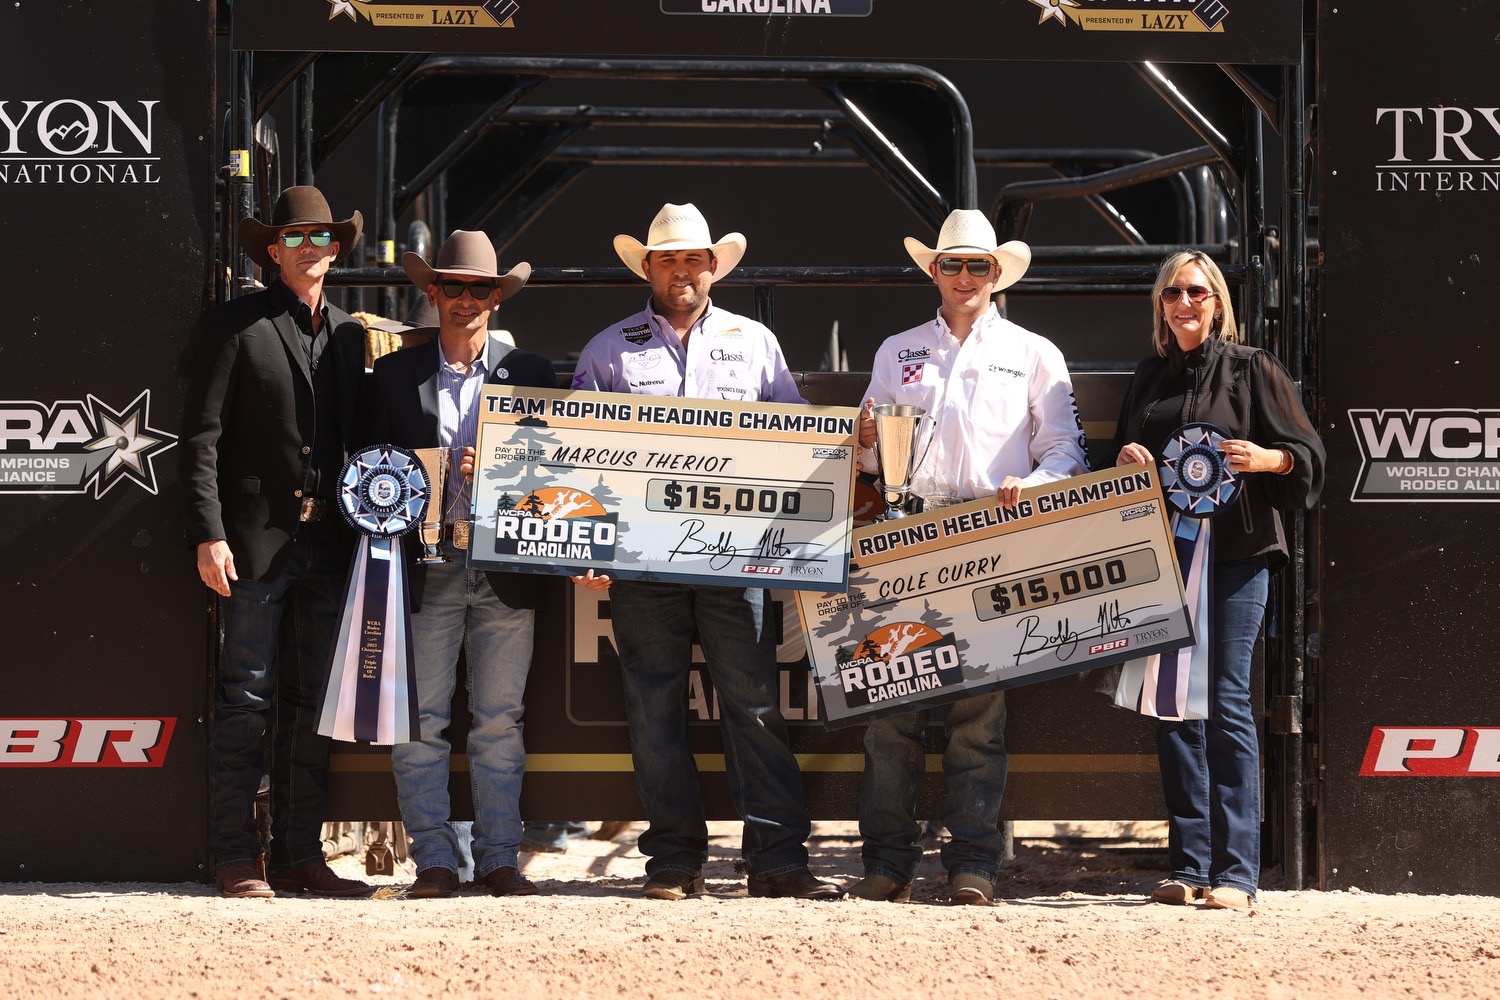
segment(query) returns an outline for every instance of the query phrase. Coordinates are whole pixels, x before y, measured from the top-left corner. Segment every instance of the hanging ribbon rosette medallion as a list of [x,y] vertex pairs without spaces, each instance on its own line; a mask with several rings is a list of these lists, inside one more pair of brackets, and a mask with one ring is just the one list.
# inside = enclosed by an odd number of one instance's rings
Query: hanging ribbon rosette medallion
[[318,733],[338,740],[386,745],[412,741],[419,737],[407,577],[400,536],[421,524],[431,498],[431,477],[414,452],[394,445],[377,445],[353,455],[340,474],[338,504],[345,517],[360,535],[348,580],[341,623],[328,668],[319,707]]
[[1237,500],[1245,482],[1228,465],[1221,447],[1229,435],[1221,428],[1204,422],[1185,425],[1172,434],[1161,456],[1160,476],[1164,497],[1172,511],[1170,523],[1178,564],[1182,572],[1187,605],[1196,640],[1193,646],[1126,662],[1116,692],[1114,704],[1165,720],[1207,719],[1211,705],[1210,645],[1213,551],[1211,519]]

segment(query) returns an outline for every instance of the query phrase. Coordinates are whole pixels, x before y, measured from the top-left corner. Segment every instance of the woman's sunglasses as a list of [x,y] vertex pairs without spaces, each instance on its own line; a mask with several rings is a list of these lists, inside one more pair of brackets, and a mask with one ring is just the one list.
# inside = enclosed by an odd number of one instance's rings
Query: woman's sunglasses
[[1185,288],[1170,285],[1163,288],[1160,294],[1163,301],[1168,304],[1176,303],[1184,294],[1194,304],[1201,304],[1206,298],[1216,297],[1216,293],[1204,286],[1198,285],[1190,285]]
[[324,230],[307,232],[288,232],[280,234],[279,241],[285,248],[292,249],[300,247],[305,239],[309,240],[314,247],[322,248],[329,246],[332,241],[332,236],[331,232]]

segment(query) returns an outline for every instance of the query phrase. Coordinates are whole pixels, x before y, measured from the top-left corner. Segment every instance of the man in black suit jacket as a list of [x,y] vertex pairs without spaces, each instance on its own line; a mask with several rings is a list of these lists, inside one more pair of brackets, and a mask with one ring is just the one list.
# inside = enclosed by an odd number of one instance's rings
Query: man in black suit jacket
[[[548,359],[514,349],[488,333],[488,320],[500,301],[517,293],[531,274],[526,262],[501,275],[494,248],[484,233],[459,231],[450,234],[434,267],[412,252],[402,258],[407,274],[439,313],[438,337],[380,358],[375,367],[378,411],[373,440],[413,448],[445,448],[452,458],[443,496],[432,497],[441,507],[444,563],[416,564],[410,574],[412,621],[420,740],[393,746],[392,761],[400,808],[419,874],[407,893],[410,898],[444,898],[458,886],[460,848],[449,822],[449,743],[444,733],[451,720],[460,645],[466,655],[471,722],[467,749],[475,817],[473,850],[475,882],[498,895],[532,895],[537,887],[519,874],[517,857],[522,827],[518,806],[526,754],[522,736],[523,695],[532,655],[535,609],[544,586],[536,576],[470,570],[466,564],[473,460],[479,413],[480,388],[485,382],[556,388],[555,371]],[[405,541],[409,558],[421,544],[412,532]]]
[[[315,705],[337,625],[353,536],[333,505],[338,478],[353,441],[364,354],[363,327],[323,297],[327,269],[359,239],[360,213],[337,223],[318,189],[301,185],[282,192],[269,223],[245,218],[238,231],[245,252],[266,272],[278,275],[268,288],[209,310],[189,345],[180,458],[189,541],[196,546],[198,571],[205,584],[218,595],[223,641],[215,690],[211,748],[210,846],[219,890],[226,896],[273,896],[276,890],[342,896],[365,895],[368,885],[335,876],[323,860],[321,830],[326,804],[328,740],[316,734]],[[254,801],[267,764],[262,743],[274,709],[275,727],[270,757],[272,839],[266,866],[254,814]]]

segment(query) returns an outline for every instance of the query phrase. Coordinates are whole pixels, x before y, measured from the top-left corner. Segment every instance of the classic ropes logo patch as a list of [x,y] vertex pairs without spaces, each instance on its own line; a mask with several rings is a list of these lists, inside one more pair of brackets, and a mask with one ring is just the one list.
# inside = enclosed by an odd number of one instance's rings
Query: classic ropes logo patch
[[569,561],[610,561],[614,559],[618,514],[606,514],[604,507],[588,493],[576,489],[547,487],[534,490],[518,501],[511,494],[502,494],[497,501],[495,550],[497,555],[541,557]]
[[882,625],[852,647],[841,647],[837,653],[839,680],[848,708],[862,707],[963,683],[961,659],[953,636],[942,634],[920,622],[903,621]]
[[90,394],[85,401],[67,400],[46,403],[34,400],[0,401],[0,494],[83,494],[92,486],[97,499],[122,481],[131,480],[154,496],[158,491],[153,461],[177,443],[177,437],[150,425],[150,390],[145,390],[127,406],[117,411]]

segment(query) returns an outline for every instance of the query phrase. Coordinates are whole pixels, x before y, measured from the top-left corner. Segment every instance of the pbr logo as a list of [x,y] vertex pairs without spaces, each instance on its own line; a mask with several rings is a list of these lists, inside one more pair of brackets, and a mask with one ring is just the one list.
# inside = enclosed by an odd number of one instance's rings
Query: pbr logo
[[46,403],[32,400],[0,401],[0,494],[84,494],[92,487],[96,500],[122,481],[131,481],[155,496],[158,490],[153,461],[176,444],[176,437],[150,425],[150,390],[145,390],[125,408],[117,411],[90,394],[85,401],[69,400]]
[[537,557],[568,561],[610,561],[614,560],[618,515],[606,513],[602,505],[587,493],[577,489],[548,487],[532,491],[518,502],[508,494],[502,494],[497,502],[495,550],[498,555]]
[[840,648],[837,653],[839,682],[849,708],[862,707],[963,683],[962,662],[954,639],[918,622],[903,621],[882,625],[851,648]]
[[1500,777],[1500,727],[1411,727],[1375,726],[1359,774],[1365,777]]
[[1366,502],[1500,502],[1500,410],[1446,408],[1406,410],[1349,409],[1348,415],[1363,460],[1351,499]]
[[162,767],[177,719],[157,717],[136,719],[114,718],[0,718],[0,767]]
[[117,101],[113,100],[88,101],[67,98],[48,101],[33,99],[0,99],[0,184],[158,184],[160,157],[154,153],[154,109],[160,100]]

